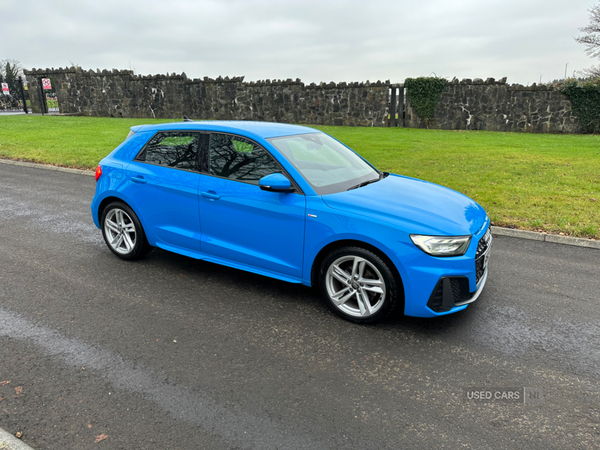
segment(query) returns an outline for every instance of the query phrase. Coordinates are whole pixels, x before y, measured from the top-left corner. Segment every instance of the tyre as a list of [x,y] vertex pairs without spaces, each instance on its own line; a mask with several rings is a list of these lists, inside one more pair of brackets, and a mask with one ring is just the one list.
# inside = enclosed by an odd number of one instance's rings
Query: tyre
[[323,260],[319,273],[319,284],[321,292],[328,306],[337,314],[350,321],[357,323],[372,323],[382,320],[391,314],[401,302],[403,291],[399,278],[395,273],[395,269],[375,253],[360,247],[345,247],[334,250]]
[[142,226],[137,216],[129,206],[121,202],[112,202],[104,210],[102,214],[101,223],[104,240],[111,251],[120,258],[126,260],[133,260],[141,258],[150,252],[152,248],[148,243]]

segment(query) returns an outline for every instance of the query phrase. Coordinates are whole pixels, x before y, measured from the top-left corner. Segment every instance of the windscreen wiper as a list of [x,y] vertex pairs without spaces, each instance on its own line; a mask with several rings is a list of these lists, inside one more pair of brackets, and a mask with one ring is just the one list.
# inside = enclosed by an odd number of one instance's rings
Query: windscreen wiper
[[373,179],[362,182],[347,189],[348,191],[351,190],[362,187],[375,182],[379,181],[389,175],[389,173],[385,172],[380,172],[378,178]]

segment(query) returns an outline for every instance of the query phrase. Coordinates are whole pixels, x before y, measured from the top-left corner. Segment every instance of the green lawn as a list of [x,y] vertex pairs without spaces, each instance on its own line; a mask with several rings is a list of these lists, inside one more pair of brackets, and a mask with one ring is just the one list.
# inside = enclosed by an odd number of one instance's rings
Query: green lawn
[[[532,230],[538,230],[584,237],[600,238],[600,135],[560,135],[486,132],[463,132],[394,128],[317,127],[346,143],[382,170],[424,179],[450,187],[475,199],[487,210],[494,224]],[[128,119],[44,116],[0,116],[0,157],[40,162],[58,165],[93,169],[99,161],[124,139],[133,124],[171,122],[170,120]]]
[[[95,169],[99,161],[123,141],[127,135],[131,126],[147,123],[159,123],[161,120],[139,119],[117,119],[81,117],[15,115],[13,116],[0,116],[0,157],[45,163],[62,166],[90,169]],[[165,120],[161,122],[171,122]]]

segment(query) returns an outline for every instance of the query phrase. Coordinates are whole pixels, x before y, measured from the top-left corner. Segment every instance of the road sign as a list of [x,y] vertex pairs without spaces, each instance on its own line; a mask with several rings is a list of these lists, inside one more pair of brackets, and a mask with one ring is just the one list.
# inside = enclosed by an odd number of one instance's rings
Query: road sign
[[9,95],[9,88],[7,83],[1,83],[2,85],[2,90],[4,95]]
[[42,82],[43,89],[48,90],[52,89],[51,84],[51,80],[48,78],[44,78],[43,77]]

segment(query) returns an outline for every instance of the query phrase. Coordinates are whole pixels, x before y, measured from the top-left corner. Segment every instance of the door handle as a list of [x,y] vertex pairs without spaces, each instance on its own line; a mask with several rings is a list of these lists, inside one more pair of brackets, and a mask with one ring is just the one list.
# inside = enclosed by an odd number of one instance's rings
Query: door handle
[[220,197],[220,195],[216,194],[216,192],[212,191],[205,192],[201,192],[201,194],[202,196],[211,200],[218,200]]
[[131,177],[131,180],[136,183],[145,184],[147,181],[143,176],[139,175],[137,176]]

